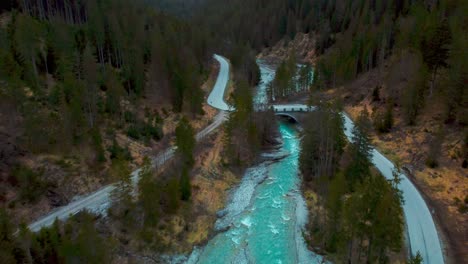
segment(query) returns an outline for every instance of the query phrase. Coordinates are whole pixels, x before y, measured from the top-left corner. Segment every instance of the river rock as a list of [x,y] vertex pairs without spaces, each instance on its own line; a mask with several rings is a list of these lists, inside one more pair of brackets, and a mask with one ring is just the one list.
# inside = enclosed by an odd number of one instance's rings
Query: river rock
[[225,216],[226,216],[227,212],[228,213],[226,209],[225,209],[218,211],[216,214],[217,218],[221,218]]

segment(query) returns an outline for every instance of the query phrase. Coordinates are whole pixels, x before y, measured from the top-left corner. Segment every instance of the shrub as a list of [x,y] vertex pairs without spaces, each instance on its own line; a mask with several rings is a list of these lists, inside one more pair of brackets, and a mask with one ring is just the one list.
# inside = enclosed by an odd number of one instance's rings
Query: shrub
[[16,179],[19,184],[19,197],[21,201],[34,202],[47,191],[47,184],[41,178],[43,172],[36,172],[24,166],[18,166],[12,171],[12,176]]
[[126,160],[132,160],[132,158],[128,148],[121,148],[115,139],[113,141],[113,145],[107,150],[110,152],[110,158],[112,159],[116,159],[120,157]]
[[443,132],[444,131],[440,130],[437,133],[431,140],[429,148],[428,156],[426,159],[426,165],[431,168],[435,168],[439,166],[439,159],[441,152],[442,145],[443,139]]
[[124,115],[124,119],[126,123],[132,123],[136,122],[136,118],[135,114],[129,111],[125,111]]
[[135,125],[131,125],[127,130],[127,136],[128,136],[134,139],[139,140],[141,138],[140,129]]
[[374,128],[380,133],[386,133],[390,131],[393,126],[394,121],[393,120],[393,105],[390,101],[387,106],[385,112],[374,112],[373,118]]
[[143,129],[143,133],[145,137],[145,138],[149,139],[151,138],[155,140],[160,140],[163,136],[163,132],[161,126],[157,125],[154,126],[150,124],[145,124],[144,128]]

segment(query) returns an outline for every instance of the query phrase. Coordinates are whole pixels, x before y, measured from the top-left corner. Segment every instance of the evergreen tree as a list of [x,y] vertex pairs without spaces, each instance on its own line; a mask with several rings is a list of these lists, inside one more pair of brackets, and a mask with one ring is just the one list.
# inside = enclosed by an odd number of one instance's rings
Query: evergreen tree
[[16,258],[14,253],[16,249],[16,244],[14,239],[12,235],[12,226],[10,222],[9,217],[4,209],[0,207],[0,256],[2,260],[6,263],[16,263]]
[[167,208],[166,209],[169,214],[174,214],[178,211],[180,204],[180,189],[179,180],[178,178],[173,176],[169,180],[168,178],[166,189],[165,195],[166,195]]
[[39,86],[39,72],[37,67],[38,61],[40,55],[41,43],[43,41],[44,33],[42,26],[39,22],[35,20],[31,17],[27,15],[22,14],[17,17],[16,22],[15,38],[15,42],[17,46],[17,50],[20,55],[28,73],[32,74],[28,79],[31,83],[37,87]]
[[186,201],[190,200],[191,194],[191,186],[189,170],[186,168],[185,167],[182,171],[181,176],[180,183],[181,199],[185,201]]
[[360,114],[353,129],[352,142],[350,146],[351,150],[352,160],[347,169],[346,170],[346,176],[351,190],[353,190],[356,183],[361,182],[370,175],[370,168],[372,164],[370,159],[372,155],[372,148],[370,144],[369,132],[372,126],[370,121],[369,116],[367,109],[364,109]]
[[95,227],[94,222],[93,215],[87,212],[82,212],[75,218],[78,222],[78,229],[75,234],[68,238],[69,240],[67,245],[69,248],[65,250],[61,250],[61,256],[65,263],[92,263],[96,264],[101,263],[107,263],[111,262],[110,251],[112,249],[112,245],[108,243],[108,241],[100,236]]
[[343,235],[341,233],[343,232],[342,227],[342,220],[344,208],[344,201],[343,197],[347,192],[347,187],[346,180],[343,173],[337,173],[333,179],[329,183],[329,187],[328,194],[326,198],[325,205],[327,212],[326,216],[327,220],[324,224],[326,226],[325,235],[325,241],[326,249],[331,252],[336,252],[343,245],[344,239]]
[[419,252],[416,252],[418,253],[414,256],[411,256],[409,260],[408,259],[408,264],[421,264],[423,263],[423,259]]
[[441,129],[438,130],[432,138],[429,145],[428,157],[426,159],[426,165],[431,168],[433,168],[438,167],[439,163],[439,158],[442,146],[444,134],[444,131]]
[[373,116],[373,121],[375,129],[380,133],[385,133],[389,132],[392,127],[394,122],[393,117],[393,104],[390,100],[387,104],[385,111],[374,111]]
[[113,178],[117,180],[117,183],[111,195],[112,201],[112,205],[110,209],[110,215],[121,221],[121,226],[125,229],[131,228],[133,224],[133,208],[134,210],[133,193],[134,187],[131,176],[131,172],[127,161],[122,157],[118,157],[117,159],[113,159],[112,162],[111,171]]
[[160,207],[159,203],[160,197],[160,188],[157,183],[153,177],[153,170],[151,166],[151,162],[149,158],[145,157],[143,163],[142,167],[139,173],[138,194],[138,202],[142,208],[144,221],[143,226],[146,227],[155,227],[159,220],[160,211],[159,213]]
[[437,70],[441,67],[446,67],[449,54],[449,47],[451,40],[450,29],[448,25],[447,21],[443,21],[443,23],[437,27],[434,33],[426,38],[422,40],[421,49],[424,61],[427,65],[432,75],[431,79],[430,92],[430,96],[432,95],[437,75]]
[[85,109],[88,125],[89,128],[93,128],[96,122],[98,111],[97,107],[98,101],[98,92],[97,85],[98,75],[97,77],[98,69],[95,59],[94,54],[93,56],[89,42],[84,51],[83,58],[83,76],[85,84],[84,95],[84,104],[83,108]]
[[300,156],[300,167],[306,179],[310,180],[314,178],[325,177],[331,177],[335,174],[338,163],[340,160],[345,144],[345,137],[343,131],[343,120],[337,108],[321,104],[313,112],[309,113],[309,119],[305,127],[304,136],[302,140],[302,146]]
[[177,152],[185,165],[191,167],[194,162],[193,153],[196,142],[195,138],[195,134],[191,125],[186,117],[183,117],[179,122],[177,127],[175,131],[176,137],[175,141],[177,148]]

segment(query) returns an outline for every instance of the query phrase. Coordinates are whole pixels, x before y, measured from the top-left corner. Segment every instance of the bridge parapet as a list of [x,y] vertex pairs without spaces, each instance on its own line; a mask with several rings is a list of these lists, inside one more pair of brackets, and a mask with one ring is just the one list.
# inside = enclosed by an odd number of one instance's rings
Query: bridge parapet
[[314,110],[314,107],[302,104],[291,104],[289,105],[272,105],[273,111],[278,113],[279,112],[309,112]]

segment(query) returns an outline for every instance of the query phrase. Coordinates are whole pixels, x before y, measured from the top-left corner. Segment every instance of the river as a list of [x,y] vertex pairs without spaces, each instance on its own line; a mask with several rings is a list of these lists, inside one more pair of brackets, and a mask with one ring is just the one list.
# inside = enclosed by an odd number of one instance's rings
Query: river
[[[308,212],[303,198],[300,192],[300,182],[298,163],[300,149],[300,142],[295,125],[283,122],[278,122],[282,146],[276,151],[261,154],[266,161],[247,169],[239,185],[231,192],[229,200],[224,210],[218,213],[220,217],[215,224],[215,229],[220,232],[210,240],[205,247],[194,250],[187,263],[213,264],[217,263],[321,263],[321,257],[308,250],[302,235],[302,231],[307,221]],[[274,77],[274,69],[259,61],[262,79],[257,89],[254,101],[259,104],[265,103],[267,99],[266,88],[268,84]]]

